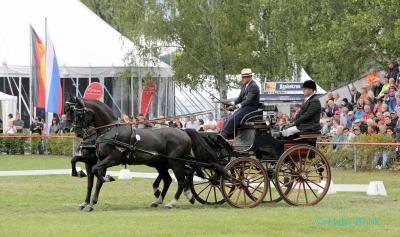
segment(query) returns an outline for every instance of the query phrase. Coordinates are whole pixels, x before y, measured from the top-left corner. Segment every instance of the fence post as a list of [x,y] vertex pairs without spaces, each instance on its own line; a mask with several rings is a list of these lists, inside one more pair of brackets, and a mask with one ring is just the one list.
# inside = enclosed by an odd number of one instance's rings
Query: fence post
[[353,158],[354,162],[354,172],[357,172],[357,154],[356,145],[353,145],[353,156],[354,160]]

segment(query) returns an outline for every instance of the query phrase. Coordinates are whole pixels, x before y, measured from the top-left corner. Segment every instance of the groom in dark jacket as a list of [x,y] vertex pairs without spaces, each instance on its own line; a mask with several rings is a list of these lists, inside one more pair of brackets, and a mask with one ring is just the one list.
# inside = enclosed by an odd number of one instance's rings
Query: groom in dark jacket
[[241,71],[241,82],[243,85],[240,93],[238,98],[233,102],[231,102],[231,106],[235,106],[237,109],[234,113],[225,123],[222,130],[221,135],[225,138],[231,138],[233,135],[243,117],[248,113],[257,110],[259,102],[260,96],[260,90],[256,82],[252,78],[252,72],[250,68],[246,68]]
[[282,131],[282,136],[287,137],[295,134],[299,132],[320,132],[321,128],[320,123],[321,103],[315,94],[316,90],[316,85],[314,81],[308,80],[303,83],[303,91],[305,98],[305,100],[295,118],[294,121],[295,126],[290,127]]

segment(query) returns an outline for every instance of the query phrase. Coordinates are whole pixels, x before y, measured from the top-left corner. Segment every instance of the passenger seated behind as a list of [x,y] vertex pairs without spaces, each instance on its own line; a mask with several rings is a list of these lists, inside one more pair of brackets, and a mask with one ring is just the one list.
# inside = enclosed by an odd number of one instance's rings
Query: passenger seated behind
[[290,127],[286,129],[282,130],[281,135],[284,137],[288,137],[297,133],[302,132],[320,132],[321,129],[320,122],[321,104],[315,94],[316,90],[316,86],[315,82],[311,80],[308,80],[303,83],[303,91],[305,98],[304,102],[301,107],[299,112],[296,115],[293,122],[294,122],[295,126]]

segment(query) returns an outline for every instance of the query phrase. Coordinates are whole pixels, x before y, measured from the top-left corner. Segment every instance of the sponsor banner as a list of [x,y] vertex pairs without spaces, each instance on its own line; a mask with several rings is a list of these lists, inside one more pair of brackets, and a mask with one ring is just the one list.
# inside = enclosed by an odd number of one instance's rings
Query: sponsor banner
[[95,82],[89,84],[85,91],[83,99],[84,98],[90,100],[99,100],[103,97],[104,91],[104,90],[101,84],[97,82]]
[[303,90],[302,85],[304,83],[298,82],[266,82],[264,85],[264,93],[269,94],[303,94]]

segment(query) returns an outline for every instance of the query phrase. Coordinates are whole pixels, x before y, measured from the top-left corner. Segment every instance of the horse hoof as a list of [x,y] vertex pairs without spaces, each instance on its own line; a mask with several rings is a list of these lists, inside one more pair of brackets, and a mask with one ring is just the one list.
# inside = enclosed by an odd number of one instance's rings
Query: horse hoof
[[105,180],[107,182],[112,182],[116,180],[111,176],[109,175],[106,175]]
[[151,203],[150,206],[150,208],[154,208],[158,207],[158,204],[154,203]]
[[90,212],[94,210],[94,209],[91,205],[87,205],[83,210],[85,212]]
[[192,204],[196,203],[195,202],[195,198],[193,197],[188,201]]
[[75,171],[76,172],[72,171],[71,176],[76,177],[78,176],[77,172]]
[[161,196],[161,191],[160,190],[157,190],[154,192],[154,196],[157,198],[159,198],[160,194]]
[[82,211],[88,204],[89,203],[83,203],[79,205],[78,210]]
[[171,205],[166,205],[165,207],[168,209],[172,209],[174,207]]
[[81,169],[78,174],[78,178],[79,177],[81,178],[86,177],[86,175]]

